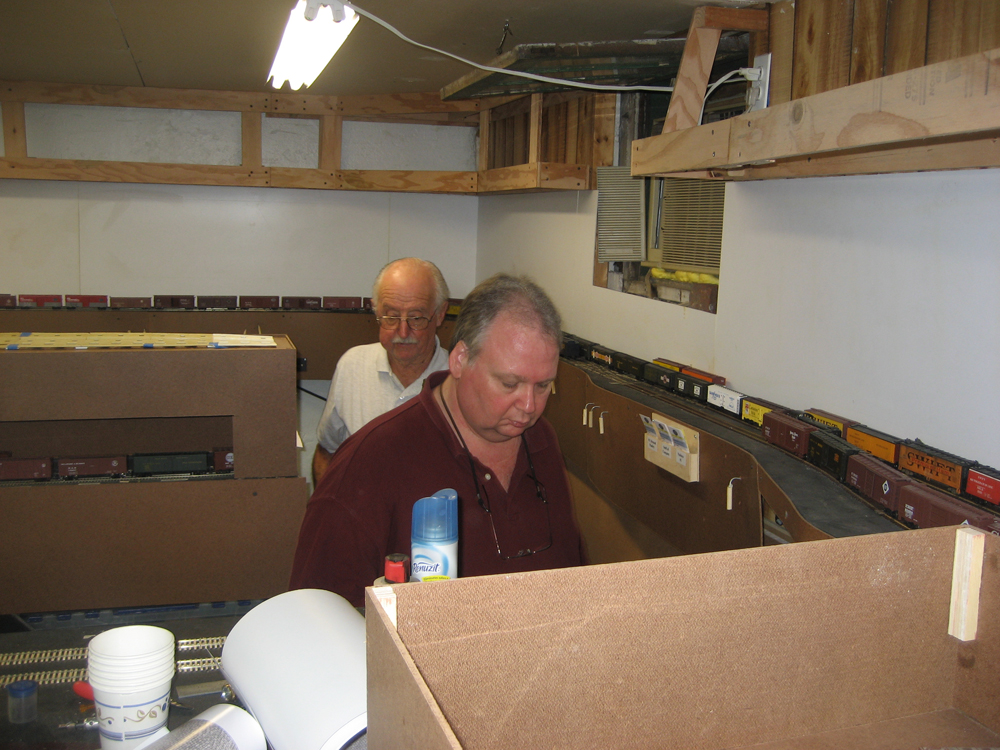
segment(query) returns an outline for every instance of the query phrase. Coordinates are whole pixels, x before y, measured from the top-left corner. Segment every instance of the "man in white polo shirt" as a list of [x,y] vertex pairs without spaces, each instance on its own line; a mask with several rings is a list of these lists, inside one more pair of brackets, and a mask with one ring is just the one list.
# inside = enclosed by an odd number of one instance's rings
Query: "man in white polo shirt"
[[449,290],[440,270],[431,262],[416,258],[403,258],[387,264],[377,276],[373,288],[372,305],[379,323],[379,343],[353,347],[342,356],[335,370],[325,408],[317,429],[318,443],[313,461],[313,483],[317,484],[332,456],[341,443],[371,420],[419,394],[425,377],[434,372],[448,369],[448,352],[440,346],[436,333],[444,319],[448,304]]

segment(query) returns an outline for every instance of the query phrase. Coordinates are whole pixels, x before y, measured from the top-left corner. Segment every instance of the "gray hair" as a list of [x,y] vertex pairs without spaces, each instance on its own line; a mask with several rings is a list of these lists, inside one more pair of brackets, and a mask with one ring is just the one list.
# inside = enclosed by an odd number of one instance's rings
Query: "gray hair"
[[542,333],[551,337],[560,349],[562,345],[562,323],[560,315],[546,292],[526,276],[516,277],[501,273],[484,280],[464,298],[452,337],[452,349],[461,340],[468,348],[470,361],[478,355],[490,326],[503,312],[512,315],[520,322],[541,329]]
[[377,311],[381,284],[385,274],[395,266],[402,264],[425,270],[432,278],[435,288],[434,292],[435,312],[448,302],[450,295],[450,291],[441,271],[433,262],[414,257],[406,257],[389,262],[379,272],[374,280],[372,295],[372,308]]

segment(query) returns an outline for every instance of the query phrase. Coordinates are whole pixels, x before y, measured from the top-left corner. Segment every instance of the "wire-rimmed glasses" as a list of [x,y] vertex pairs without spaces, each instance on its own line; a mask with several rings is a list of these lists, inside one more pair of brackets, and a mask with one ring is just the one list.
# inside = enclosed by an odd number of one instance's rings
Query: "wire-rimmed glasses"
[[409,329],[416,331],[420,331],[426,329],[430,322],[430,318],[426,316],[405,317],[385,315],[386,316],[375,316],[381,328],[388,330],[393,330],[397,329],[402,321],[405,321]]

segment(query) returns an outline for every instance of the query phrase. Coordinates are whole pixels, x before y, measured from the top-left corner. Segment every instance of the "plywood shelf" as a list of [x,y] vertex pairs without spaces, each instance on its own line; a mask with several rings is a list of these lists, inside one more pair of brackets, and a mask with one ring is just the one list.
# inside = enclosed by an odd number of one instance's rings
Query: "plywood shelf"
[[994,167],[1000,166],[1000,49],[927,66],[806,97],[716,123],[678,130],[633,142],[632,174],[636,176],[666,175],[712,177],[718,179],[739,180]]

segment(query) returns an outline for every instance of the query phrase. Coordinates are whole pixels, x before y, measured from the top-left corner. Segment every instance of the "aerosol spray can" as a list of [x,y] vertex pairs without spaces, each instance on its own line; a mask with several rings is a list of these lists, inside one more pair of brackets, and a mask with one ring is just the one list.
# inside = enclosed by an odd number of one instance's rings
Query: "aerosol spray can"
[[417,501],[414,505],[412,516],[411,555],[411,572],[412,580],[420,581],[441,580],[458,577],[458,494],[454,489],[443,489],[434,495]]

